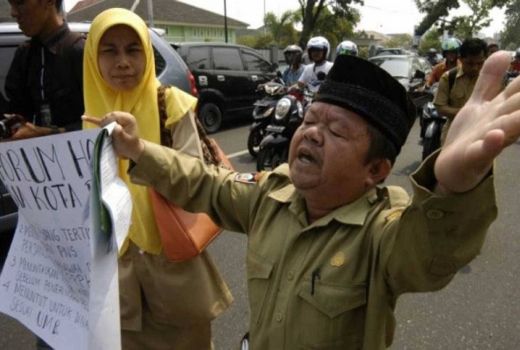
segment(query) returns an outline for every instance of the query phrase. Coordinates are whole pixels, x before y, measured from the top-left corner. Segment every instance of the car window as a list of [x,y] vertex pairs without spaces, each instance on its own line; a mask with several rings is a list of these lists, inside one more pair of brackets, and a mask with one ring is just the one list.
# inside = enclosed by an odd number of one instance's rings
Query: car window
[[370,60],[370,61],[379,66],[385,70],[389,73],[395,78],[409,78],[409,61],[405,59],[397,59],[386,57],[388,58],[378,58],[376,57]]
[[244,69],[240,55],[238,49],[234,48],[225,48],[220,47],[216,48],[213,48],[213,60],[214,68],[218,70],[237,70],[239,71]]
[[187,60],[187,65],[192,69],[210,69],[209,48],[205,47],[194,47],[189,49]]
[[155,64],[155,68],[156,76],[158,76],[163,72],[166,67],[166,61],[165,59],[155,47],[153,47]]
[[242,56],[244,60],[246,67],[247,70],[252,71],[270,72],[271,70],[271,64],[259,56],[251,52],[246,51],[242,51]]

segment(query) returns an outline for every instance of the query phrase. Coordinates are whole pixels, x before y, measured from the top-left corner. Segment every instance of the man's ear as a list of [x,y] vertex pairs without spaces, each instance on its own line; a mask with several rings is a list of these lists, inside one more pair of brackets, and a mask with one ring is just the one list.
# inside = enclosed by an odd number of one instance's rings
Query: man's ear
[[375,186],[386,179],[386,178],[390,173],[392,166],[390,160],[386,159],[375,159],[369,162],[369,174],[367,178],[367,184],[369,188]]

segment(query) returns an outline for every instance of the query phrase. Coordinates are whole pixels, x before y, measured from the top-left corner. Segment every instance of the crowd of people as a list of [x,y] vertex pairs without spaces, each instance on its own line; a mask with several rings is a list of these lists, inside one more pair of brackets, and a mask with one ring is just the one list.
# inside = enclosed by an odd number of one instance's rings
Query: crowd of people
[[[12,138],[22,139],[118,123],[113,132],[114,147],[119,156],[119,174],[131,191],[133,205],[129,235],[119,254],[119,272],[122,348],[128,349],[212,350],[211,321],[231,305],[232,294],[206,251],[185,262],[171,262],[164,255],[147,188],[153,187],[170,201],[190,211],[206,213],[223,228],[248,235],[247,278],[251,316],[249,341],[251,349],[321,348],[326,349],[384,349],[392,344],[395,327],[395,307],[400,294],[437,290],[447,285],[458,271],[480,252],[488,228],[498,214],[493,189],[493,162],[500,152],[520,136],[517,94],[520,84],[512,84],[503,89],[502,78],[509,65],[519,67],[520,55],[511,63],[507,54],[500,51],[487,59],[489,49],[480,39],[448,40],[442,43],[444,61],[435,67],[427,84],[440,83],[435,102],[441,112],[453,118],[442,149],[427,159],[411,177],[415,196],[410,197],[402,188],[384,185],[414,123],[416,109],[401,84],[381,68],[359,57],[357,46],[349,40],[337,45],[335,62],[329,61],[330,43],[323,37],[311,37],[305,49],[312,64],[302,66],[303,49],[292,44],[283,51],[289,67],[282,75],[287,84],[310,88],[316,95],[290,145],[289,162],[270,172],[257,174],[245,182],[243,174],[203,163],[196,121],[196,98],[172,86],[165,91],[166,127],[174,138],[172,147],[161,146],[158,88],[150,36],[144,20],[126,9],[108,9],[94,18],[87,38],[70,32],[60,10],[62,0],[25,0],[11,3],[11,13],[31,40],[18,49],[5,82],[11,113],[21,114],[26,121]],[[454,83],[448,82],[454,69]],[[48,346],[39,340],[39,349]]]

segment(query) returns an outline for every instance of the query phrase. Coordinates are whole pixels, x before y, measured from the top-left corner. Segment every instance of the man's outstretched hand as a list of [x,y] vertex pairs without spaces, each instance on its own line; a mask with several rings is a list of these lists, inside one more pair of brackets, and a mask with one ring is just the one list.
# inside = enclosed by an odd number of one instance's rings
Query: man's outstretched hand
[[136,162],[144,149],[144,142],[139,138],[136,121],[134,116],[128,113],[116,111],[107,114],[101,119],[83,115],[81,120],[103,127],[115,121],[117,124],[112,132],[112,139],[115,151],[119,157],[128,158]]
[[472,94],[469,100],[456,116],[450,127],[445,143],[435,163],[435,174],[438,184],[438,189],[442,192],[466,192],[477,186],[488,173],[492,166],[494,160],[501,152],[505,148],[513,143],[520,135],[520,77],[511,82],[502,93],[504,77],[511,60],[510,53],[499,51],[488,58],[481,71]]

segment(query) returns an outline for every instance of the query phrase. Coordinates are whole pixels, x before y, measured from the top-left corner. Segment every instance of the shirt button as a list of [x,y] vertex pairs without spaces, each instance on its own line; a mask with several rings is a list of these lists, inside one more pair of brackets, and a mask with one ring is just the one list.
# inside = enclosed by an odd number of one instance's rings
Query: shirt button
[[281,312],[280,314],[279,312],[275,314],[275,318],[276,322],[281,322],[283,320],[283,316]]
[[427,219],[428,218],[433,220],[437,220],[440,219],[444,217],[444,212],[440,210],[435,209],[431,209],[426,212]]
[[294,273],[291,271],[289,271],[287,275],[287,279],[290,281],[294,279]]

